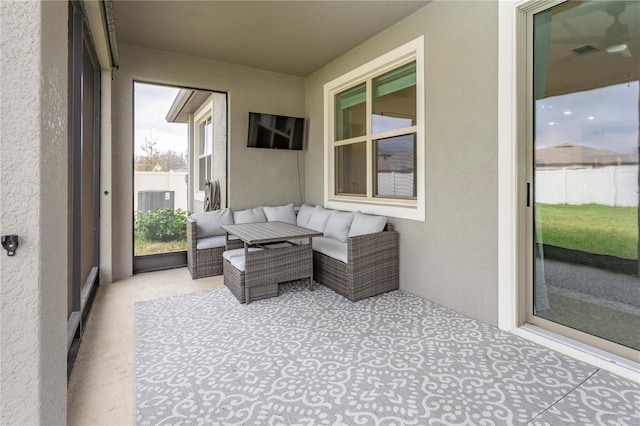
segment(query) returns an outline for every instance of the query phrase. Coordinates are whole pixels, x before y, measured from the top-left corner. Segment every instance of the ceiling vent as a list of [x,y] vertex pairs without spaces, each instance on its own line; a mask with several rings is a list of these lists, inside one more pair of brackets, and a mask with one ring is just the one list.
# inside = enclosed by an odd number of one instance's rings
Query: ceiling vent
[[591,45],[585,45],[572,49],[572,50],[579,55],[582,55],[595,52],[600,50]]

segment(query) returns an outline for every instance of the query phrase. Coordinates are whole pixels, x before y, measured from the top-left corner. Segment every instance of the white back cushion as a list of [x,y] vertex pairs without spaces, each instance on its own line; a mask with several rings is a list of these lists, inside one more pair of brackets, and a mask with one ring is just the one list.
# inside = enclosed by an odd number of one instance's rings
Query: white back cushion
[[297,225],[299,226],[306,227],[308,223],[310,218],[317,206],[313,207],[309,205],[303,204],[300,208],[297,215]]
[[295,225],[297,224],[295,211],[292,203],[287,205],[272,207],[267,206],[263,207],[264,213],[268,221],[279,221]]
[[382,232],[387,222],[387,218],[383,216],[377,216],[364,214],[360,212],[354,212],[354,218],[349,231],[348,237],[352,237],[360,235]]
[[354,214],[350,212],[333,211],[326,224],[324,231],[324,236],[327,237],[336,239],[343,242],[346,242],[349,234],[351,224],[354,219]]
[[306,227],[320,232],[324,232],[325,227],[333,211],[322,208],[324,207],[317,206],[313,212],[308,222]]
[[239,211],[234,211],[233,214],[234,224],[250,223],[265,222],[267,221],[262,205],[256,208]]
[[202,238],[197,239],[196,246],[197,250],[201,250],[213,248],[226,247],[226,240],[225,236],[215,236]]
[[198,239],[203,238],[220,235],[225,235],[225,231],[220,228],[221,225],[233,224],[233,216],[231,211],[228,207],[224,209],[192,214],[192,218],[196,220],[196,230]]

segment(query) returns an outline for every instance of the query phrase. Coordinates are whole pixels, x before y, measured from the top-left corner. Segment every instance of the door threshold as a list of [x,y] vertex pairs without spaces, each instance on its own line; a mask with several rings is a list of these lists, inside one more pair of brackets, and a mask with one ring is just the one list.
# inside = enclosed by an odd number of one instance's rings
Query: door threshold
[[636,383],[640,383],[640,363],[586,344],[569,338],[531,324],[525,324],[516,328],[512,332],[516,335],[578,360],[592,365],[632,381]]

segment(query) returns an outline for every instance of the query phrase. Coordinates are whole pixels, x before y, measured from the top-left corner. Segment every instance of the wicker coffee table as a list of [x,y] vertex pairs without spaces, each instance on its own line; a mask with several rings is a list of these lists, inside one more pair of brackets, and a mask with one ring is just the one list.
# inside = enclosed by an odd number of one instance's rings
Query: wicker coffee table
[[[274,288],[277,296],[277,285],[281,282],[309,278],[310,288],[313,289],[313,262],[312,237],[323,236],[322,232],[282,222],[269,222],[251,223],[220,226],[227,232],[227,236],[234,235],[240,239],[244,244],[245,267],[244,276],[225,275],[225,286],[237,289],[244,283],[244,303],[250,303],[253,294],[269,297],[273,296]],[[308,238],[308,244],[295,244],[290,241]],[[257,246],[265,249],[257,251],[249,251],[249,246]],[[245,282],[227,282],[227,280],[242,280]],[[273,243],[286,243],[273,246]]]

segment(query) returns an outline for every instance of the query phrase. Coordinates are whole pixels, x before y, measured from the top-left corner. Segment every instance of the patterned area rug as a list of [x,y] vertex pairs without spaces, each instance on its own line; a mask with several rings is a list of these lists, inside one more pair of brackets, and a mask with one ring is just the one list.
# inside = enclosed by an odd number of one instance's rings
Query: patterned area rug
[[240,305],[227,289],[135,303],[135,364],[136,424],[141,425],[172,424],[235,425],[471,425],[640,424],[640,388],[636,385],[420,298],[398,291],[354,303],[320,285],[312,292],[304,285],[280,285],[280,297]]

